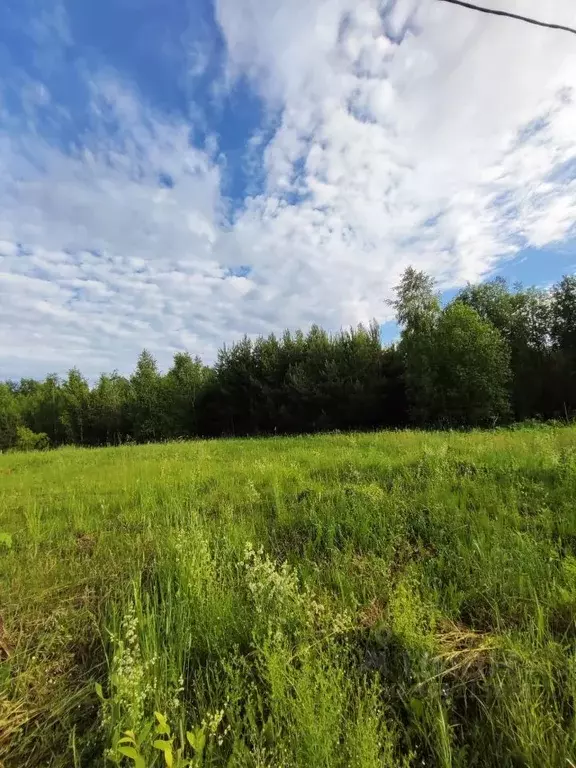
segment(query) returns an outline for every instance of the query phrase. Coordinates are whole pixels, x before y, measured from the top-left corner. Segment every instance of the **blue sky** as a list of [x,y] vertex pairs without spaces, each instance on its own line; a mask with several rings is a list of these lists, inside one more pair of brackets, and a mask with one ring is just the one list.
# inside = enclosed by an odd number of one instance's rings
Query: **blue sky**
[[[141,348],[147,346],[165,368],[176,350],[187,349],[210,362],[219,346],[246,333],[254,335],[319,323],[332,330],[376,317],[385,326],[384,337],[393,335],[386,298],[408,264],[432,272],[447,296],[463,283],[496,274],[527,284],[548,285],[576,267],[576,49],[570,36],[482,16],[430,0],[102,0],[94,4],[59,0],[3,0],[0,15],[0,378],[61,372],[76,364],[92,378],[103,370],[130,371]],[[576,24],[573,0],[557,0],[547,20]],[[542,17],[538,0],[500,0],[496,5]]]

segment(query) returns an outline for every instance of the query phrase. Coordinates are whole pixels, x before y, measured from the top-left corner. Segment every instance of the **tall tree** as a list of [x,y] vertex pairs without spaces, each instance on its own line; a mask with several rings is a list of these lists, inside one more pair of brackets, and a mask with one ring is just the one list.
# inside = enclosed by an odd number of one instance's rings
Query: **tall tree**
[[454,302],[441,311],[433,280],[428,276],[409,267],[396,290],[395,306],[399,323],[403,326],[400,350],[405,360],[407,391],[413,419],[420,424],[437,425],[441,424],[460,425],[489,424],[506,417],[509,409],[510,355],[507,342],[495,327],[475,310],[461,301]]
[[393,302],[402,331],[400,344],[382,349],[378,324],[332,334],[314,325],[307,334],[300,331],[253,340],[246,338],[219,352],[216,364],[209,368],[185,353],[177,354],[168,373],[162,376],[153,357],[144,350],[131,377],[103,374],[92,389],[76,368],[62,382],[54,374],[39,382],[29,379],[0,385],[0,449],[22,444],[17,434],[27,435],[25,443],[31,447],[44,432],[53,446],[68,442],[93,445],[116,444],[132,439],[141,442],[181,436],[310,432],[320,430],[403,426],[408,420],[421,425],[487,425],[507,419],[509,389],[515,418],[576,414],[576,276],[565,277],[550,291],[516,288],[512,291],[502,279],[467,287],[442,311],[433,278],[410,267],[403,274]]
[[421,271],[417,271],[412,267],[408,267],[403,274],[399,283],[395,289],[396,298],[390,302],[396,311],[396,317],[399,324],[404,330],[404,334],[415,334],[419,332],[425,332],[434,325],[440,312],[440,303],[434,278]]
[[456,301],[448,305],[441,314],[433,336],[433,354],[431,367],[433,396],[428,405],[429,410],[428,421],[435,424],[444,424],[452,426],[490,426],[507,419],[510,411],[509,387],[511,378],[509,346],[494,326],[481,318],[476,311],[460,302]]
[[26,416],[26,424],[34,433],[45,433],[53,446],[61,445],[66,443],[66,429],[62,418],[64,410],[64,403],[62,387],[59,377],[55,374],[50,374],[39,386],[35,387],[27,385],[30,392],[25,408]]
[[145,442],[159,440],[165,436],[163,431],[164,421],[162,410],[162,383],[156,360],[148,350],[143,350],[139,357],[135,371],[130,379],[130,393],[128,407],[128,416],[130,423],[132,435],[137,442]]
[[66,442],[83,445],[86,441],[90,417],[90,389],[88,383],[77,368],[69,371],[67,378],[62,385],[62,400],[63,412],[61,416],[61,420],[64,426],[66,435]]
[[468,286],[459,293],[458,300],[476,310],[481,317],[493,324],[509,345],[511,354],[512,384],[512,406],[516,419],[523,419],[539,414],[543,416],[553,416],[554,410],[550,389],[551,352],[550,345],[550,297],[548,292],[531,288],[525,289],[518,286],[514,291],[510,290],[505,280],[500,277],[482,284]]
[[18,435],[18,427],[21,423],[16,394],[7,383],[0,383],[0,452],[16,446]]
[[555,354],[555,366],[554,373],[556,398],[561,402],[561,409],[564,414],[576,411],[576,275],[566,276],[552,288],[552,302],[551,309],[552,317],[551,334],[553,347]]
[[416,424],[424,424],[430,421],[430,405],[434,399],[434,334],[440,314],[440,303],[433,278],[409,266],[405,271],[396,290],[396,299],[390,303],[395,307],[397,320],[402,329],[399,351],[404,360],[406,388],[411,417]]
[[552,338],[555,345],[570,355],[576,360],[576,275],[562,277],[564,278],[552,288]]
[[115,372],[111,375],[102,374],[91,394],[90,417],[90,439],[92,444],[99,445],[119,445],[132,436],[128,418],[128,409],[130,401],[130,385],[128,380]]
[[173,365],[163,380],[163,404],[162,408],[165,414],[164,426],[167,436],[176,437],[192,436],[198,434],[198,410],[201,402],[201,398],[207,377],[207,369],[198,357],[193,358],[187,353],[177,353],[174,357]]
[[256,434],[260,431],[259,416],[261,405],[260,399],[261,387],[257,374],[257,367],[253,352],[253,342],[247,336],[240,341],[219,351],[209,392],[207,396],[207,413],[210,417],[210,422],[217,434],[239,435]]

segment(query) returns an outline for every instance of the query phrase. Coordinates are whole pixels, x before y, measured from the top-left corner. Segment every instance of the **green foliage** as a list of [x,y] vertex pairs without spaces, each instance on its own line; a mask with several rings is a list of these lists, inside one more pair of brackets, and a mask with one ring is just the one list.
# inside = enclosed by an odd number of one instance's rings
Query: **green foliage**
[[432,405],[435,395],[434,355],[435,349],[435,332],[440,311],[440,303],[434,290],[435,284],[433,280],[422,272],[418,272],[409,267],[405,272],[400,283],[395,289],[397,298],[392,304],[396,310],[397,321],[402,326],[402,336],[399,350],[404,362],[407,397],[412,421],[421,424],[433,423],[434,415]]
[[163,762],[167,768],[190,768],[204,765],[203,759],[207,738],[216,736],[220,721],[219,717],[208,722],[203,721],[200,726],[186,733],[186,739],[180,743],[178,737],[172,734],[171,728],[166,717],[161,712],[154,712],[155,724],[151,721],[146,724],[138,734],[132,729],[126,730],[109,751],[107,756],[110,761],[118,765],[124,764],[124,758],[131,760],[134,768],[146,768],[147,762],[145,756],[151,753],[151,758],[154,763],[154,751],[160,752]]
[[507,342],[491,322],[483,319],[475,309],[460,301],[452,302],[441,312],[433,290],[434,283],[423,274],[407,270],[397,292],[396,308],[398,320],[403,326],[400,349],[405,359],[408,394],[413,418],[419,423],[454,426],[483,426],[493,424],[507,416],[509,411],[510,354]]
[[336,429],[369,428],[404,419],[404,403],[401,390],[401,370],[394,350],[382,350],[378,327],[374,324],[368,328],[360,327],[332,336],[316,326],[306,335],[285,333],[281,340],[273,336],[253,342],[248,338],[220,352],[213,376],[209,378],[199,417],[200,433],[205,434],[245,434],[307,432]]
[[130,386],[127,407],[127,413],[131,429],[131,433],[138,442],[145,442],[158,440],[163,436],[162,425],[163,409],[161,404],[162,400],[162,379],[158,370],[156,361],[148,351],[144,350],[139,357],[135,371],[130,379]]
[[0,451],[18,447],[18,426],[46,436],[52,448],[67,444],[97,446],[155,442],[183,438],[305,433],[406,427],[411,423],[424,427],[479,427],[530,419],[569,421],[576,411],[576,277],[566,277],[549,291],[508,287],[502,279],[465,287],[452,302],[442,309],[432,277],[408,267],[397,286],[393,304],[402,330],[400,344],[382,348],[378,322],[332,334],[314,325],[307,331],[252,339],[247,337],[220,352],[212,368],[184,352],[177,353],[169,370],[162,374],[152,354],[143,350],[131,377],[104,373],[92,387],[75,368],[62,380],[53,373],[40,382],[28,379],[0,384]]
[[536,415],[551,417],[558,414],[558,401],[550,380],[556,364],[550,342],[552,318],[549,293],[532,288],[526,289],[518,287],[512,292],[503,279],[497,278],[486,283],[467,287],[459,293],[457,300],[476,310],[483,319],[489,322],[498,330],[510,349],[512,380],[512,409],[517,419],[524,419]]
[[564,278],[552,289],[552,337],[556,346],[568,354],[576,356],[576,276],[564,276]]
[[66,442],[81,445],[85,443],[89,427],[90,413],[90,390],[87,382],[77,369],[72,369],[62,386],[63,402],[63,411],[61,419],[66,431]]
[[407,335],[425,334],[429,328],[433,326],[440,311],[440,304],[438,296],[435,290],[435,280],[423,272],[408,267],[405,271],[399,284],[395,289],[396,299],[390,303],[395,309],[398,322],[404,329]]
[[130,392],[130,386],[128,381],[123,377],[115,373],[111,375],[102,374],[95,388],[91,391],[90,414],[91,435],[89,443],[99,445],[119,445],[129,437],[128,416],[127,412]]
[[565,413],[576,409],[576,276],[565,276],[552,290],[552,326],[551,335],[555,356],[555,368],[553,372],[556,384],[555,393],[557,400],[561,399]]
[[43,450],[49,447],[49,437],[44,433],[36,433],[25,426],[18,426],[15,446],[18,450],[23,451]]
[[20,423],[20,418],[17,401],[16,397],[9,385],[0,383],[0,451],[6,450],[15,446],[18,438],[18,427]]
[[493,425],[507,417],[509,412],[510,355],[508,346],[495,327],[480,317],[477,312],[461,303],[456,302],[446,307],[439,319],[432,338],[432,354],[430,362],[430,373],[432,381],[432,397],[428,404],[429,422],[444,423],[455,426],[482,426]]
[[188,437],[198,433],[197,412],[210,370],[204,366],[199,358],[193,359],[188,353],[176,353],[173,364],[163,381],[163,396],[165,404],[165,412],[164,433],[170,437]]
[[34,432],[48,435],[52,445],[59,445],[66,442],[66,426],[64,417],[65,409],[65,397],[62,387],[62,383],[57,375],[49,374],[44,381],[35,386],[30,386],[30,396],[24,397],[22,407],[24,425]]

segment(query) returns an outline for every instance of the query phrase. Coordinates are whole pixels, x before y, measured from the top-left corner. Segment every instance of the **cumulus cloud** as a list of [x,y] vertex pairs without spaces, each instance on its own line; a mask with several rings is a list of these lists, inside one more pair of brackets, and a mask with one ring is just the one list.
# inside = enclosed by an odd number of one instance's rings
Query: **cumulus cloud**
[[[20,91],[27,125],[16,128],[0,94],[5,127],[0,138],[0,358],[5,376],[63,370],[76,363],[92,377],[105,368],[130,369],[139,350],[147,345],[165,366],[176,349],[186,348],[210,360],[222,341],[318,322],[330,328],[387,316],[384,300],[408,263],[429,270],[446,286],[477,278],[524,248],[566,241],[572,234],[576,215],[576,50],[570,36],[492,18],[428,0],[216,0],[216,16],[227,47],[226,83],[246,76],[268,106],[272,137],[264,129],[246,144],[246,158],[256,170],[255,147],[261,152],[265,183],[259,194],[234,201],[233,214],[221,191],[227,160],[219,155],[217,138],[200,147],[193,123],[157,112],[113,71],[83,73],[90,100],[84,128],[67,147],[50,139],[40,118],[44,111],[66,117],[66,106],[56,103],[46,83],[29,79]],[[573,0],[558,0],[545,16],[560,23],[576,23]],[[63,45],[69,45],[71,32],[60,9],[56,19],[37,23],[34,35],[56,23]],[[544,12],[537,0],[506,0],[506,8],[537,16]],[[202,45],[195,40],[189,56],[194,75],[204,70]],[[189,115],[202,105],[190,103]]]
[[208,353],[217,340],[211,335],[198,338],[186,328],[188,317],[196,312],[195,300],[210,285],[216,298],[223,289],[224,269],[210,257],[219,215],[219,170],[209,156],[189,145],[189,126],[164,121],[148,111],[118,82],[106,79],[91,83],[91,107],[99,130],[88,135],[76,152],[68,153],[55,148],[37,136],[4,137],[0,161],[0,173],[9,180],[0,193],[0,236],[4,242],[0,247],[0,312],[2,316],[2,354],[15,367],[49,359],[58,371],[75,362],[93,372],[99,368],[130,365],[143,344],[160,351],[181,348],[184,339]]
[[[576,52],[571,37],[505,20],[481,16],[436,2],[317,0],[311,14],[308,1],[288,3],[218,0],[219,18],[227,37],[232,70],[247,73],[273,108],[282,107],[282,123],[267,151],[268,187],[265,194],[252,201],[236,229],[247,252],[258,231],[262,255],[274,244],[283,255],[285,285],[307,272],[307,303],[332,319],[358,320],[378,311],[380,301],[408,262],[424,267],[449,285],[482,276],[500,259],[530,245],[540,246],[567,238],[576,217],[576,174],[554,175],[576,155]],[[560,1],[547,11],[561,24],[576,21],[576,11],[570,0]],[[511,11],[542,13],[541,3],[507,2]]]

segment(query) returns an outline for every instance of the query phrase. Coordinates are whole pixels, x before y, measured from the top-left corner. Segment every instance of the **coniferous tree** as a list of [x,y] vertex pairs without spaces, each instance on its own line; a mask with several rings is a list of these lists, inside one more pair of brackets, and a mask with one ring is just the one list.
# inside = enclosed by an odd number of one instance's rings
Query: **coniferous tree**
[[135,370],[129,381],[130,386],[128,398],[127,413],[131,433],[137,442],[145,442],[158,440],[164,437],[164,425],[162,397],[162,381],[155,358],[147,350],[143,350],[139,357]]

